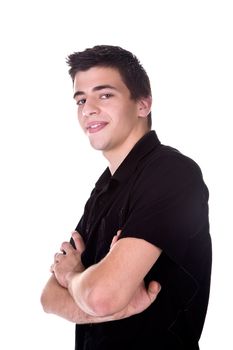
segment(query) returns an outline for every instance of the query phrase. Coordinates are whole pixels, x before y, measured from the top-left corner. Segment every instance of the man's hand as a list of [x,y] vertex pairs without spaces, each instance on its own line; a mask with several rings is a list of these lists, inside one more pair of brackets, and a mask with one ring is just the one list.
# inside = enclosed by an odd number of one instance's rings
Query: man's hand
[[146,288],[144,283],[142,280],[142,282],[135,293],[135,294],[128,304],[122,312],[121,311],[122,315],[120,318],[125,318],[142,312],[150,306],[155,300],[161,289],[161,285],[157,282],[152,280],[146,290]]
[[114,235],[110,246],[110,251],[112,249],[114,245],[117,241],[122,231],[123,230],[118,230],[116,235],[115,236]]
[[81,261],[81,254],[85,249],[85,245],[81,236],[78,232],[75,231],[71,234],[74,241],[76,249],[68,242],[63,242],[60,249],[62,253],[56,253],[54,257],[54,262],[51,267],[51,272],[53,272],[56,278],[60,285],[66,288],[68,287],[68,283],[70,278],[76,273],[84,271],[85,269]]

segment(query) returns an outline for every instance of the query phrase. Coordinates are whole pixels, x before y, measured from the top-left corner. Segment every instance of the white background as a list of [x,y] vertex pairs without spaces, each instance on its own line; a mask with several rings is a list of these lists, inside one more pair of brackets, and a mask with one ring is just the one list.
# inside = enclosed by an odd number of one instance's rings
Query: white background
[[223,349],[233,349],[232,330],[232,205],[232,135],[233,101],[233,13],[230,0],[208,0],[114,1],[87,1],[58,0],[54,1],[2,0],[0,6],[0,191],[0,279],[1,283],[0,314],[1,328],[0,337],[1,349],[34,349],[74,349],[74,325],[52,315],[44,314],[40,305],[40,292],[49,275],[49,267],[55,254],[63,240],[68,240],[82,213],[82,209],[95,181],[106,165],[100,154],[92,150],[79,129],[72,94],[72,84],[67,72],[65,57],[74,51],[79,51],[97,44],[116,44],[134,52],[142,62],[150,77],[153,91],[153,126],[162,142],[177,148],[197,161],[201,167],[210,192],[210,220],[213,243],[213,268],[210,304],[200,344],[202,350]]

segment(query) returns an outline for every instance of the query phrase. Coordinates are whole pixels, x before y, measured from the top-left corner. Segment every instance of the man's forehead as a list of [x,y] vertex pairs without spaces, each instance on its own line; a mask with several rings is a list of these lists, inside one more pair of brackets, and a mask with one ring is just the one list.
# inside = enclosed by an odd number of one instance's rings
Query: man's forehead
[[95,91],[100,89],[99,87],[117,89],[122,86],[125,85],[118,70],[114,68],[108,67],[94,67],[84,71],[80,71],[76,73],[74,80],[74,91],[81,91],[92,90],[94,89]]

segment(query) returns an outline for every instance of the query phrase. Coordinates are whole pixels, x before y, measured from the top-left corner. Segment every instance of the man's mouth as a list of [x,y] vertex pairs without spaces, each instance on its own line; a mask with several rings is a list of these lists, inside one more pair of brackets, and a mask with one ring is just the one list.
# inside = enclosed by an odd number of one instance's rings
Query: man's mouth
[[103,129],[108,123],[106,122],[90,122],[92,123],[88,123],[86,127],[87,132],[90,133],[94,133],[99,131]]

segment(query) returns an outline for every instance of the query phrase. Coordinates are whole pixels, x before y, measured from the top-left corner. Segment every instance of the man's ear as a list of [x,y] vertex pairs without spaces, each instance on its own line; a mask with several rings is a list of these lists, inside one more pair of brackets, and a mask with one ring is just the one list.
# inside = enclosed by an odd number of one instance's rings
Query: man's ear
[[138,116],[142,118],[146,118],[150,112],[151,110],[152,101],[152,97],[150,96],[146,97],[143,97],[138,100]]

